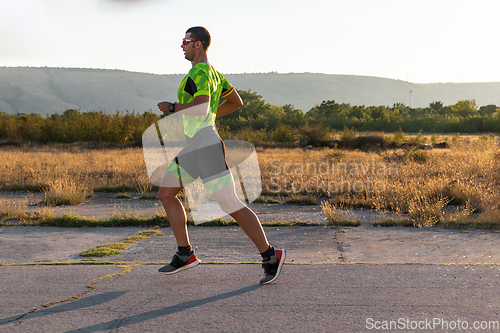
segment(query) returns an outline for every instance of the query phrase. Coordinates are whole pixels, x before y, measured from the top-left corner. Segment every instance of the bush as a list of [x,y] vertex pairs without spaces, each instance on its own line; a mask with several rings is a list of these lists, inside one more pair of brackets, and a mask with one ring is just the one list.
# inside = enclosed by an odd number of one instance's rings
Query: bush
[[273,142],[285,142],[283,143],[295,142],[298,138],[298,131],[291,126],[289,125],[278,125],[274,130],[271,135],[271,138]]
[[307,121],[299,130],[301,140],[308,145],[318,144],[325,141],[330,140],[331,136],[330,132],[327,127],[320,123],[315,123],[311,125]]

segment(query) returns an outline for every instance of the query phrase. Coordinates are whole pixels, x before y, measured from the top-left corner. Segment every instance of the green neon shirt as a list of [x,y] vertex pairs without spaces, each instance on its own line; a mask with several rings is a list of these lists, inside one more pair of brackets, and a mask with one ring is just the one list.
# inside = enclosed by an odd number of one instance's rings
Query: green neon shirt
[[230,94],[233,90],[232,85],[226,80],[224,76],[206,63],[199,63],[194,66],[184,78],[179,86],[177,93],[180,104],[186,104],[194,101],[195,96],[206,95],[210,97],[210,109],[208,115],[199,116],[183,115],[184,125],[184,134],[192,138],[200,129],[215,125],[216,114],[220,101],[220,96],[224,97]]

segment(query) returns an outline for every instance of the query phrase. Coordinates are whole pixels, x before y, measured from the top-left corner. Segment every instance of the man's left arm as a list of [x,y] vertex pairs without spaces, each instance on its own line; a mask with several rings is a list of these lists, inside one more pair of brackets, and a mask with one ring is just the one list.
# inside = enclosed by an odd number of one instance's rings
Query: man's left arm
[[243,106],[243,102],[242,102],[241,98],[235,89],[233,89],[231,93],[229,95],[225,96],[224,97],[225,101],[217,107],[217,118],[231,113],[235,111],[239,108]]

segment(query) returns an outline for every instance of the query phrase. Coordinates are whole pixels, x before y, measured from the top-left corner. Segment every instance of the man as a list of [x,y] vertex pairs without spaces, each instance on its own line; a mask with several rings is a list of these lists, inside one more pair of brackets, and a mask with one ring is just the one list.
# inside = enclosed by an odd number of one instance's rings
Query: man
[[[257,216],[239,200],[236,194],[234,182],[225,158],[225,147],[215,128],[215,118],[226,115],[240,108],[243,104],[237,92],[227,80],[209,64],[207,51],[211,41],[210,35],[204,27],[194,27],[187,30],[181,46],[184,52],[185,58],[191,62],[192,68],[181,83],[177,92],[179,103],[161,102],[157,105],[162,112],[174,112],[183,114],[184,132],[187,145],[174,159],[163,176],[158,195],[168,217],[171,228],[177,241],[178,249],[170,264],[159,269],[160,273],[171,274],[199,265],[200,261],[196,256],[190,244],[187,229],[185,208],[176,196],[181,190],[199,177],[207,190],[220,206],[222,210],[234,218],[261,253],[265,275],[259,283],[266,284],[276,281],[285,259],[285,251],[273,248],[268,242]],[[221,105],[219,102],[221,95],[225,100]]]

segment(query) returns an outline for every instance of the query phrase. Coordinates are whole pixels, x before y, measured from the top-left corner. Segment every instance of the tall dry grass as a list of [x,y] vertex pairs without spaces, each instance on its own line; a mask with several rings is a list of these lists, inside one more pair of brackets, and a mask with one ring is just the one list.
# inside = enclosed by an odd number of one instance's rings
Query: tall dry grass
[[[435,149],[430,151],[410,150],[390,150],[377,152],[341,151],[336,149],[268,148],[257,148],[264,194],[321,196],[328,197],[331,203],[347,207],[363,207],[401,212],[409,215],[417,226],[429,226],[450,218],[468,220],[480,213],[479,217],[484,222],[496,220],[500,223],[500,151],[496,138],[490,136],[472,137],[455,136],[451,149]],[[146,192],[152,189],[147,177],[142,148],[92,150],[73,148],[42,147],[33,150],[5,149],[0,151],[0,185],[3,190],[30,189],[44,190],[48,193],[55,190],[55,184],[65,183],[80,195],[87,195],[93,191],[129,191]],[[461,206],[460,214],[444,214],[450,205]],[[329,171],[324,172],[328,163]]]
[[0,197],[0,220],[4,219],[5,220],[13,219],[14,220],[19,220],[21,221],[27,219],[29,216],[27,211],[27,207],[28,203],[24,200],[6,200]]
[[[449,205],[462,206],[462,212],[454,218],[470,217],[472,211],[481,215],[474,218],[500,221],[498,212],[500,208],[500,151],[496,139],[489,136],[482,136],[478,138],[455,138],[455,142],[451,149],[417,150],[390,150],[379,152],[341,151],[330,149],[309,150],[297,149],[262,149],[258,150],[263,179],[263,190],[267,193],[294,194],[309,194],[312,190],[316,195],[329,196],[332,202],[348,206],[373,208],[381,210],[391,210],[408,214],[416,226],[431,226],[444,221],[446,209]],[[325,173],[327,162],[330,166],[330,171]],[[325,184],[319,187],[315,184]]]
[[148,180],[141,148],[111,149],[103,149],[99,150],[89,149],[46,147],[41,147],[29,150],[7,149],[0,150],[0,185],[2,190],[23,190],[55,192],[65,189],[75,192],[107,191],[111,192],[125,190],[143,192],[153,188]]
[[35,211],[30,213],[28,210],[28,206],[32,204],[32,199],[27,196],[22,199],[16,199],[14,200],[0,197],[0,220],[13,220],[18,221],[39,220],[48,217],[53,216],[54,212],[52,208],[48,206],[39,206]]
[[45,197],[43,204],[53,206],[68,205],[75,205],[81,203],[91,195],[92,190],[88,184],[80,182],[75,182],[74,180],[66,178],[62,178],[53,181],[50,183],[48,189],[44,190]]

